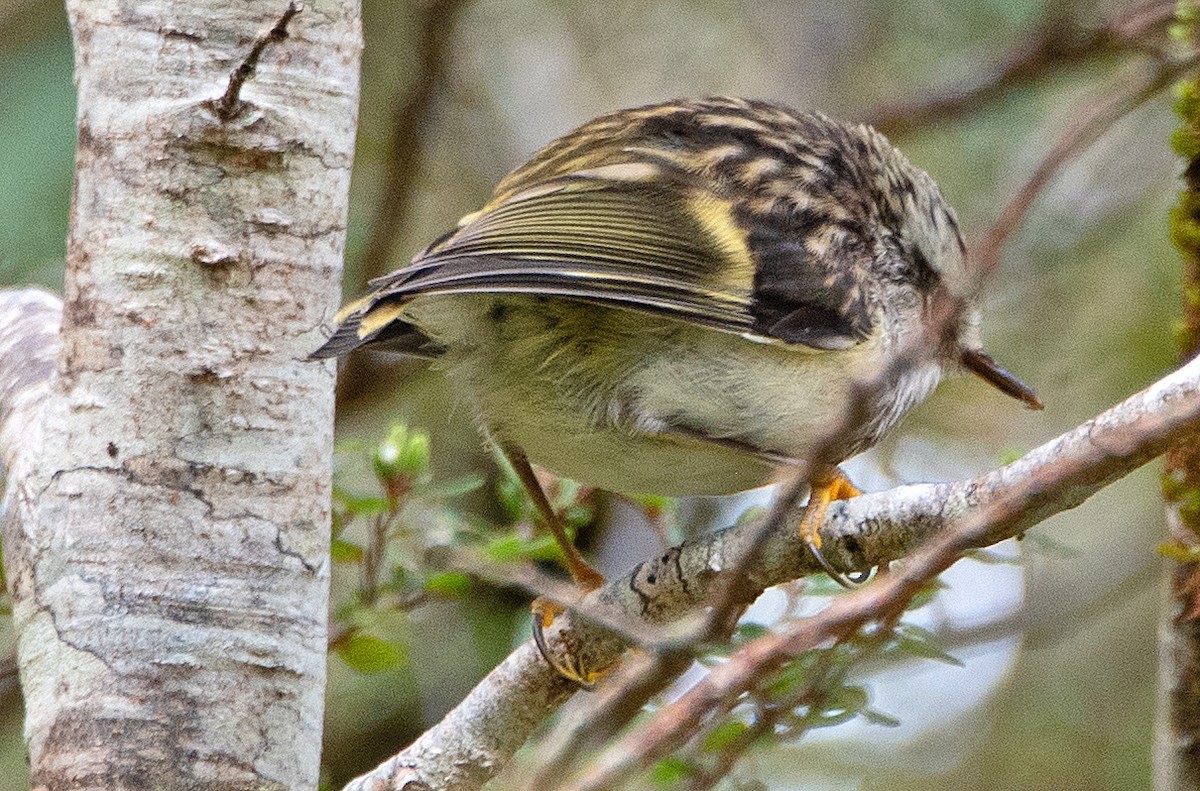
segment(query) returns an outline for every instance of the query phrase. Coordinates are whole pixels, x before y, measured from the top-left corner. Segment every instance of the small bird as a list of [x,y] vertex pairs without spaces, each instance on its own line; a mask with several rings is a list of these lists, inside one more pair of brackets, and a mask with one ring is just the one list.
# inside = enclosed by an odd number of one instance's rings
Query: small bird
[[[416,255],[407,266],[371,282],[371,292],[340,310],[337,329],[313,357],[333,357],[370,343],[434,360],[475,413],[482,432],[510,462],[564,553],[568,569],[579,586],[592,589],[604,580],[572,545],[529,463],[591,486],[625,494],[722,495],[762,486],[790,466],[803,470],[812,488],[799,532],[824,567],[817,530],[829,502],[859,494],[836,465],[873,445],[950,372],[964,368],[1033,408],[1042,408],[1033,392],[981,350],[978,326],[980,281],[969,265],[956,216],[932,180],[870,126],[847,124],[762,101],[715,97],[642,106],[601,116],[547,145],[501,181],[488,203]],[[587,684],[589,673],[551,660],[542,634],[559,608],[541,600],[535,603],[534,633],[543,654],[562,675]]]

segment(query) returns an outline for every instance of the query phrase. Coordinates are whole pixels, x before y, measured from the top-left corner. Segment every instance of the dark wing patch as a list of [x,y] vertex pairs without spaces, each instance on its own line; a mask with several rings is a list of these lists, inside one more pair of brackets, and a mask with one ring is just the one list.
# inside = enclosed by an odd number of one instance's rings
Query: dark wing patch
[[766,328],[766,334],[789,343],[794,343],[825,350],[844,349],[852,345],[862,338],[844,317],[827,308],[813,304],[802,304]]
[[346,354],[366,342],[358,336],[358,331],[361,315],[351,314],[341,321],[331,336],[316,350],[309,355],[310,360],[333,358]]
[[874,327],[872,304],[866,282],[870,274],[871,252],[866,245],[864,230],[847,221],[806,209],[757,218],[749,240],[758,262],[754,285],[753,331],[786,341],[821,349],[846,348],[867,338]]

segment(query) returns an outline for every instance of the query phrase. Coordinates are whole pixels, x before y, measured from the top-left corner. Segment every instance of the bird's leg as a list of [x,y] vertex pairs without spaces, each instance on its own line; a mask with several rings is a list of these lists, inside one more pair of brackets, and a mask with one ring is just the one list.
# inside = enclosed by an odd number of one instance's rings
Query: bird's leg
[[844,587],[851,588],[866,581],[869,573],[858,577],[845,575],[832,567],[820,552],[821,538],[818,532],[830,503],[836,500],[848,499],[863,494],[849,480],[845,474],[836,465],[822,465],[815,470],[809,481],[810,487],[810,496],[801,522],[798,528],[798,534],[808,547],[811,553],[828,575],[835,581]]
[[[563,552],[567,568],[574,582],[585,592],[594,590],[604,583],[604,577],[587,562],[567,534],[561,519],[552,506],[528,459],[522,451],[513,447],[501,445],[501,451],[512,467],[545,524]],[[564,610],[562,606],[539,596],[532,604],[533,620],[533,636],[542,656],[560,675],[585,687],[590,686],[595,678],[578,666],[564,666],[547,647],[544,631],[552,624],[555,617]]]

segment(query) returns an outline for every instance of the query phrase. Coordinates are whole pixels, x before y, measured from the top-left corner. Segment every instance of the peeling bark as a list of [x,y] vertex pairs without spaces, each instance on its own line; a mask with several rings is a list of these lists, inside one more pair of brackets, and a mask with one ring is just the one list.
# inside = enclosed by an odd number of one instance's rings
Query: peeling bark
[[[256,73],[240,87],[232,113],[214,111],[235,69],[287,10],[285,2],[179,3],[72,0],[68,5],[75,42],[78,140],[61,334],[55,372],[31,420],[0,391],[7,473],[5,563],[14,605],[34,788],[306,789],[316,788],[324,694],[333,367],[306,361],[335,302],[341,267],[356,117],[360,34],[356,0],[313,3],[263,49]],[[21,363],[22,349],[0,343],[0,374]]]

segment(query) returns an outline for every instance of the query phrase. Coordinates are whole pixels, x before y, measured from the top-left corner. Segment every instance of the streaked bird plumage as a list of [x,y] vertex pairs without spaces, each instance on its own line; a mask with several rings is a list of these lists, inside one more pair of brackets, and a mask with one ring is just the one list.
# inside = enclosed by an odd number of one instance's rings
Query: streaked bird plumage
[[[815,556],[839,581],[847,582],[819,552],[821,514],[831,500],[857,494],[835,465],[874,444],[951,371],[963,367],[1034,408],[1041,406],[1030,390],[981,351],[978,334],[978,281],[970,269],[955,216],[933,181],[874,130],[758,101],[720,97],[663,103],[604,115],[551,143],[501,181],[489,202],[415,256],[409,265],[371,282],[371,291],[340,311],[336,331],[313,357],[333,357],[370,343],[433,359],[472,408],[483,431],[509,460],[562,548],[573,578],[587,588],[602,580],[572,545],[529,465],[530,460],[585,484],[628,494],[727,494],[763,485],[788,466],[804,469],[814,492],[799,530]],[[597,672],[549,648],[544,633],[558,607],[538,599],[533,633],[545,658],[566,677],[587,684]]]
[[[373,281],[371,292],[342,310],[336,332],[316,356],[333,356],[373,342],[437,358],[492,437],[524,449],[533,461],[592,485],[629,493],[712,494],[743,490],[767,482],[779,464],[820,452],[822,462],[836,463],[872,444],[956,365],[962,348],[977,348],[975,293],[955,215],[931,180],[874,130],[751,100],[710,98],[648,106],[602,116],[548,145],[502,181],[489,202],[393,273]],[[885,368],[928,320],[927,300],[938,286],[964,305],[947,343],[918,353],[896,376],[860,394],[871,401],[858,420],[830,438],[857,387]]]

